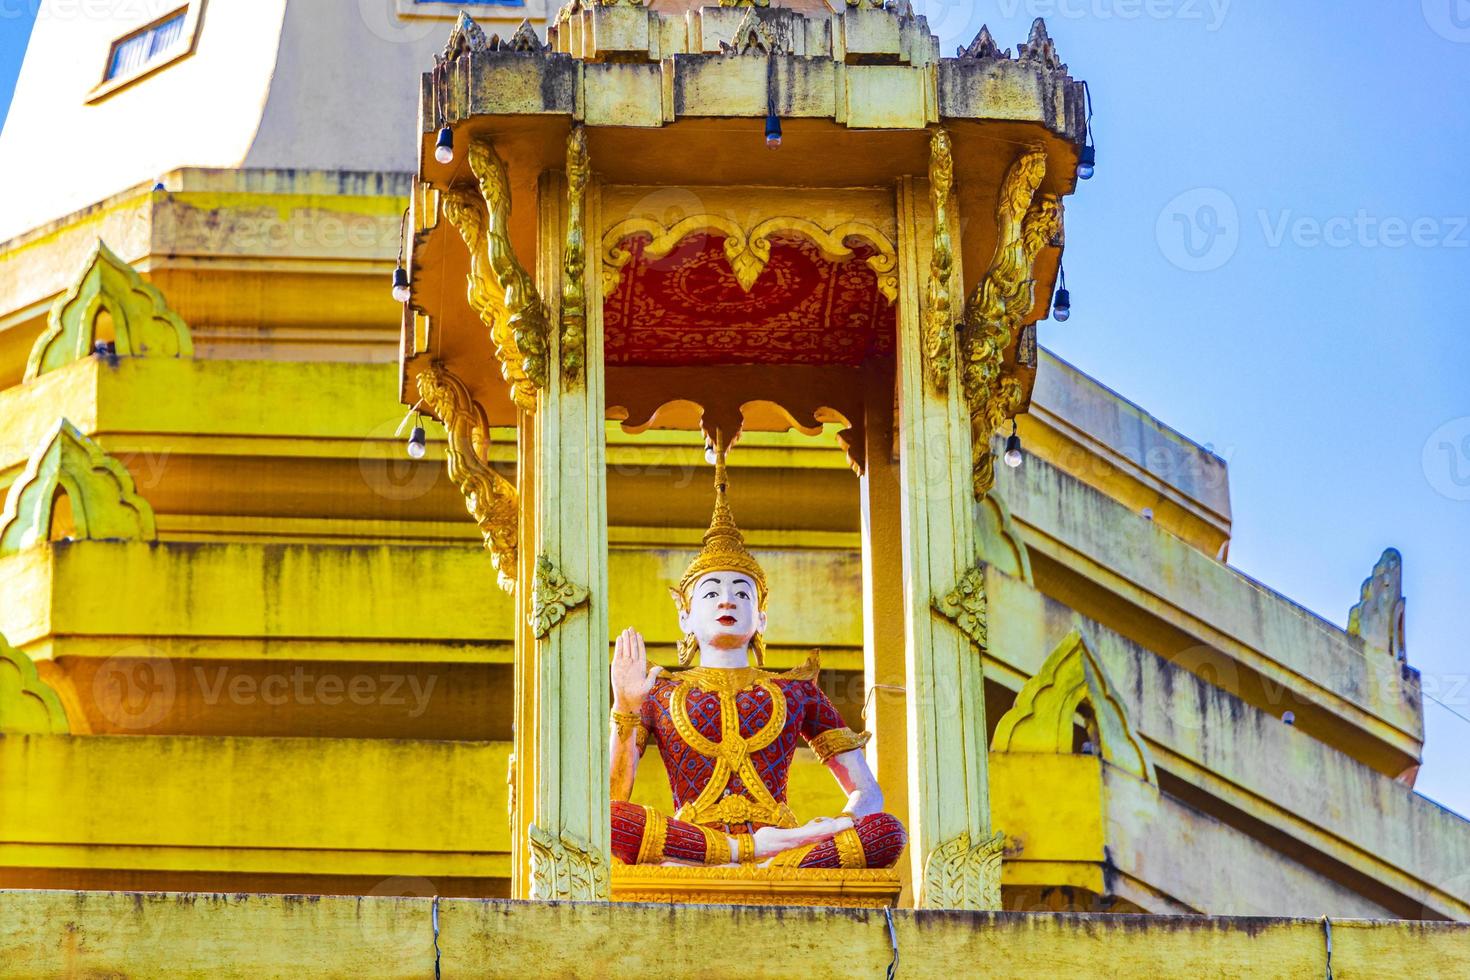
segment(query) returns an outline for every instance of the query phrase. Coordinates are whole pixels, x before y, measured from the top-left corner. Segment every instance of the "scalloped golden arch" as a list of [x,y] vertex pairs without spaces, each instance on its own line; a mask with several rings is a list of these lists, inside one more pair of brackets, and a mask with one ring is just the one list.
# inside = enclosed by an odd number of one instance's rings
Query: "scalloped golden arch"
[[29,380],[92,354],[99,314],[106,311],[112,319],[117,355],[125,356],[193,357],[192,334],[182,318],[168,307],[160,291],[142,279],[134,269],[115,254],[99,239],[74,284],[51,306],[47,327],[33,345],[23,379]]
[[1156,771],[1143,741],[1132,728],[1121,703],[1117,699],[1103,669],[1080,631],[1074,629],[1053,651],[1036,675],[1023,686],[1013,708],[1000,719],[990,750],[997,752],[1048,754],[1072,754],[1074,718],[1080,707],[1089,706],[1096,728],[1094,739],[1102,759],[1156,786]]
[[11,645],[0,635],[0,735],[17,734],[66,734],[70,732],[69,722],[62,704],[56,692],[40,678],[34,663],[26,654]]
[[152,507],[137,493],[133,479],[123,465],[108,455],[66,419],[61,419],[9,490],[0,518],[0,555],[10,554],[49,538],[57,491],[67,493],[78,538],[93,539],[156,540],[156,523]]
[[855,254],[845,243],[850,238],[858,238],[873,245],[878,251],[865,262],[877,274],[878,290],[890,304],[896,301],[898,293],[897,260],[894,245],[878,228],[864,222],[848,221],[827,229],[809,219],[795,216],[777,216],[764,219],[748,230],[732,219],[719,214],[705,213],[686,217],[667,227],[650,218],[629,218],[614,224],[603,236],[604,296],[615,290],[621,269],[631,260],[632,253],[621,246],[631,235],[646,234],[652,239],[643,249],[643,255],[656,259],[666,256],[688,237],[701,232],[717,232],[725,236],[724,250],[739,283],[747,293],[752,289],[769,262],[772,236],[782,233],[797,234],[811,241],[829,262],[845,261]]

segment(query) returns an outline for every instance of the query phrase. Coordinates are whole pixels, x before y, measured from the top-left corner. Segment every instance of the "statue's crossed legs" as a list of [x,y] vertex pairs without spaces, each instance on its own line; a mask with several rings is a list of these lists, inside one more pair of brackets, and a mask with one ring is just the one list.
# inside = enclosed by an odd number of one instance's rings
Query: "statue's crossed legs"
[[616,800],[611,805],[611,840],[614,857],[627,864],[653,865],[666,864],[725,866],[738,863],[792,868],[828,869],[889,868],[896,863],[906,843],[906,833],[900,821],[886,813],[877,813],[853,819],[853,825],[819,841],[803,844],[774,854],[758,855],[753,833],[728,834],[721,830],[669,817],[653,808]]

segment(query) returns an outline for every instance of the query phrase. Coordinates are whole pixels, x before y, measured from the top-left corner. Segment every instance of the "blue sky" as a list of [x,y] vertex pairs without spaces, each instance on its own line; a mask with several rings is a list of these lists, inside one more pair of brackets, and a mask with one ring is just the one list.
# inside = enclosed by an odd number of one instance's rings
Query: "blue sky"
[[[1063,59],[1093,87],[1100,171],[1068,203],[1066,264],[1075,310],[1070,322],[1041,324],[1042,343],[1228,460],[1235,522],[1230,563],[1341,626],[1382,549],[1393,545],[1404,553],[1409,661],[1423,672],[1426,697],[1427,746],[1419,790],[1470,815],[1470,776],[1463,760],[1470,715],[1470,661],[1464,617],[1470,608],[1470,369],[1470,197],[1465,179],[1470,143],[1470,1],[1404,0],[1394,3],[1238,0],[915,0],[950,53],[987,22],[1003,47],[1024,40],[1033,16],[1045,16]],[[7,105],[29,28],[29,2],[0,0],[0,109]]]

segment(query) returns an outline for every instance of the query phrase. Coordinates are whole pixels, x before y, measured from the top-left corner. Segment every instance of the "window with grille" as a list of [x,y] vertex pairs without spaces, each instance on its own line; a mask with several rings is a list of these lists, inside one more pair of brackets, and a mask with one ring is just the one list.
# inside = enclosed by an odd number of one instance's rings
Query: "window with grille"
[[127,77],[142,71],[150,64],[172,53],[181,45],[187,42],[185,31],[187,8],[181,9],[150,25],[113,43],[103,81]]

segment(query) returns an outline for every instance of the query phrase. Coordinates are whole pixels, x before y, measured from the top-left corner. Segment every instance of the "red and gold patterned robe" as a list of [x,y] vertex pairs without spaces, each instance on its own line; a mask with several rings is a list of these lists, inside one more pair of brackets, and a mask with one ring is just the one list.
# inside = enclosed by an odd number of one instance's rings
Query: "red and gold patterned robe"
[[[677,813],[671,818],[651,808],[620,801],[612,803],[612,847],[615,857],[629,864],[660,863],[667,860],[698,864],[730,864],[730,837],[742,842],[742,855],[752,847],[748,835],[763,826],[794,827],[798,824],[786,801],[789,770],[799,739],[805,739],[822,761],[864,745],[868,737],[847,729],[833,704],[816,683],[815,661],[779,676],[752,667],[735,670],[696,668],[660,678],[643,702],[636,741],[641,752],[651,738],[662,755]],[[880,812],[856,819],[854,829],[841,832],[832,839],[776,855],[772,865],[813,868],[883,868],[895,864],[907,839],[899,820]]]

